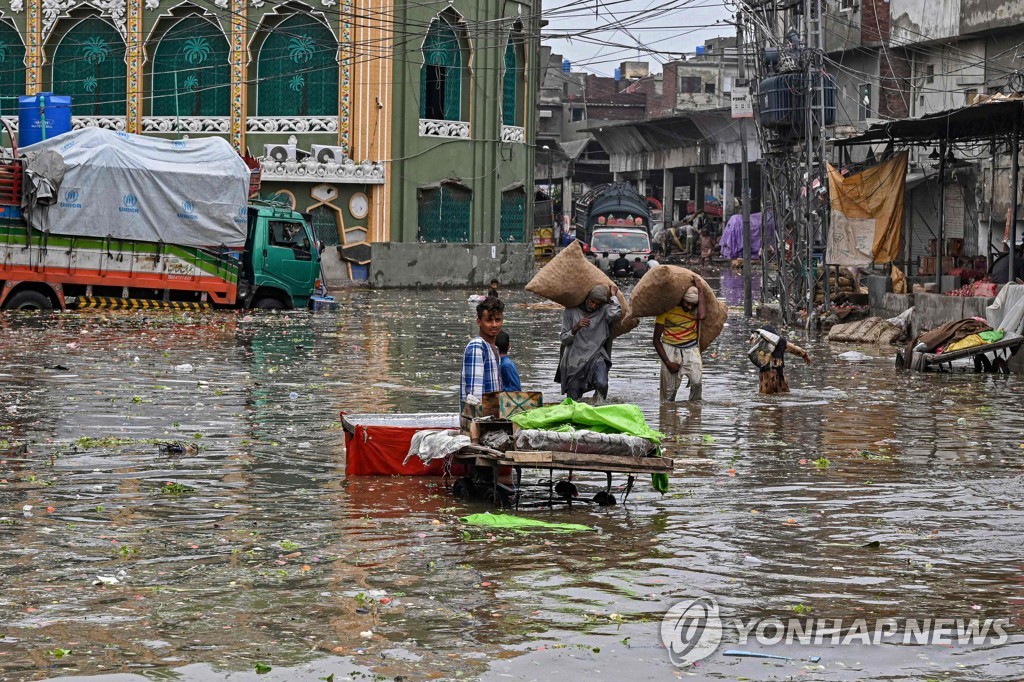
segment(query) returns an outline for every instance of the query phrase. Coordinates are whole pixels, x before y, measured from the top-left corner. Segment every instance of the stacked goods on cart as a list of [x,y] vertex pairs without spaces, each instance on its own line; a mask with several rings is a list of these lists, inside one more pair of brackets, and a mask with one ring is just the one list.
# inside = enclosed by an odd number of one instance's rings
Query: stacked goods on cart
[[[511,421],[517,426],[516,445],[518,450],[546,450],[586,454],[634,457],[660,457],[662,453],[660,445],[665,435],[650,428],[639,406],[631,404],[610,404],[594,406],[567,398],[560,404],[539,408],[512,416]],[[666,492],[668,488],[667,474],[652,474],[652,483],[659,492]]]

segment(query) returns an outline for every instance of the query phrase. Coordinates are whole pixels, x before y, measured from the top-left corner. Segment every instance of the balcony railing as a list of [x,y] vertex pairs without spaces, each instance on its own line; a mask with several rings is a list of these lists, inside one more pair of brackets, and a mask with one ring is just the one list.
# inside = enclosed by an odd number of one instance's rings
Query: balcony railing
[[470,136],[470,122],[425,119],[419,119],[419,136],[468,139]]
[[504,142],[525,143],[525,127],[502,125],[501,132],[501,141]]

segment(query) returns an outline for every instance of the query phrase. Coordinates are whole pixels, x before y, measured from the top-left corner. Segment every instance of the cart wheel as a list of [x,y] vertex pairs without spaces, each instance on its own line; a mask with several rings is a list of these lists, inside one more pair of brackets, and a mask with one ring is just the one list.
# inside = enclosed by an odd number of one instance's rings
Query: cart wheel
[[511,508],[511,494],[504,488],[500,486],[497,489],[497,498],[495,498],[495,490],[493,486],[489,486],[484,491],[483,496],[485,501],[491,504],[496,508]]
[[568,501],[570,501],[574,498],[578,497],[578,489],[572,482],[563,480],[558,482],[554,487],[555,494]]
[[467,477],[461,477],[452,485],[452,493],[455,498],[461,500],[470,500],[474,495],[475,491],[475,487],[471,478]]

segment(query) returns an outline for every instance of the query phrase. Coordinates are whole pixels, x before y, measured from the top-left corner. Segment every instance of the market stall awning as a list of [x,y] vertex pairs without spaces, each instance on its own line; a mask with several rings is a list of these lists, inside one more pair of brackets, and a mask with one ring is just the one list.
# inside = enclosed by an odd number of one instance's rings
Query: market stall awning
[[847,139],[835,139],[835,146],[850,146],[888,142],[903,145],[923,145],[934,144],[943,139],[953,141],[986,140],[1012,135],[1014,131],[1024,128],[1024,100],[1005,100],[987,102],[927,115],[920,118],[896,120],[874,125],[862,134]]

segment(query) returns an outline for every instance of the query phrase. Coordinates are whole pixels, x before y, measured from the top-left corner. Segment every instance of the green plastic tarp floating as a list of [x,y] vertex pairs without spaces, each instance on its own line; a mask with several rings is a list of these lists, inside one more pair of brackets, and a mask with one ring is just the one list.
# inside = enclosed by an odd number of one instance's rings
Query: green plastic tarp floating
[[[621,433],[646,439],[656,444],[660,444],[664,438],[664,434],[653,430],[648,426],[641,410],[637,405],[627,404],[614,404],[594,406],[567,398],[561,404],[543,407],[514,415],[509,418],[522,429],[531,429],[555,431],[565,431],[580,427],[602,433]],[[652,485],[658,492],[665,493],[670,488],[667,474],[652,474]]]
[[591,527],[581,524],[549,522],[506,514],[478,513],[461,518],[463,522],[470,525],[512,530],[518,532],[526,532],[546,530],[560,532],[593,531]]

